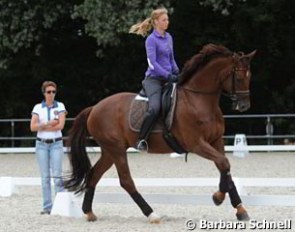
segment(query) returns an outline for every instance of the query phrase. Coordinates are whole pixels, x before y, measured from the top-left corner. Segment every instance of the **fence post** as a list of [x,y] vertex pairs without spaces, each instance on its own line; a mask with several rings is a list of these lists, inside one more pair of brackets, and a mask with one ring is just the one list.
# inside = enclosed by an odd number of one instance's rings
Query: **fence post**
[[15,128],[15,123],[12,119],[11,124],[11,147],[14,147],[14,140],[15,134],[14,131],[15,133],[14,126]]
[[274,131],[273,126],[272,122],[271,124],[270,116],[268,116],[267,119],[266,130],[266,134],[268,138],[268,145],[272,145],[273,143],[272,138],[271,140],[271,136],[272,136]]

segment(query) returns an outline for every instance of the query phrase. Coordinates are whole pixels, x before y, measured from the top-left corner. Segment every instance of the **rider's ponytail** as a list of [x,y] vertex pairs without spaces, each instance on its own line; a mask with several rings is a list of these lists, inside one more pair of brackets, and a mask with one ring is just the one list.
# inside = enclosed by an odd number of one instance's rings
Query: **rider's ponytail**
[[150,17],[146,19],[142,22],[140,22],[132,26],[131,27],[129,31],[129,33],[133,33],[139,35],[146,36],[148,32],[152,29],[152,22],[151,17]]
[[146,36],[149,31],[154,27],[154,21],[164,14],[168,14],[168,12],[166,8],[162,7],[163,8],[159,8],[152,11],[151,16],[147,18],[143,21],[136,24],[135,24],[130,28],[129,33],[133,33],[139,35]]

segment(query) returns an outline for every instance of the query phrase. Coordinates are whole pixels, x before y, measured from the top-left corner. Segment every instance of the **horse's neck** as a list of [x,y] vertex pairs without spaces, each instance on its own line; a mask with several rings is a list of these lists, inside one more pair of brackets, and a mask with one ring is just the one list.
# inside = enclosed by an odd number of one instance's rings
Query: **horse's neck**
[[216,93],[220,92],[221,94],[221,81],[220,79],[224,70],[227,70],[229,65],[229,61],[226,57],[222,59],[217,59],[213,61],[208,64],[203,68],[192,76],[192,78],[184,84],[184,87],[190,88],[200,92],[207,93]]
[[224,58],[222,59],[217,59],[211,62],[193,76],[183,85],[184,88],[183,97],[191,106],[201,114],[205,116],[216,115],[222,114],[219,105],[220,101],[220,97],[222,90],[222,82],[221,78],[226,75],[226,73],[230,68],[230,64],[231,64],[229,59]]
[[180,88],[178,92],[178,101],[179,99],[178,105],[180,105],[185,108],[185,112],[195,118],[199,118],[199,120],[203,121],[207,121],[213,117],[218,117],[223,114],[222,113],[219,105],[220,99],[219,101],[220,95],[221,94],[203,94],[195,92],[190,91],[186,90],[188,89]]

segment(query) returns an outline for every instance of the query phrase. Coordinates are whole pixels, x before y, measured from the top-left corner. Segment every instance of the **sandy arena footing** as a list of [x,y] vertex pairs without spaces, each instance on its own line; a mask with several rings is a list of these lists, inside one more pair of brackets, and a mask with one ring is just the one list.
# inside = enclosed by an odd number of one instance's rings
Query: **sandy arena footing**
[[[19,187],[18,193],[8,197],[0,197],[0,232],[51,231],[67,232],[96,231],[138,231],[142,232],[149,231],[189,231],[189,224],[196,226],[190,231],[206,231],[211,228],[201,228],[201,223],[215,223],[215,226],[222,226],[223,222],[227,223],[227,229],[213,229],[209,231],[241,231],[240,227],[232,230],[231,226],[238,226],[234,210],[231,206],[223,205],[216,207],[212,202],[212,206],[188,205],[166,205],[158,204],[152,205],[155,212],[163,217],[162,223],[155,225],[149,223],[135,204],[102,204],[94,203],[93,208],[98,217],[98,221],[89,223],[83,218],[72,218],[48,215],[40,215],[41,207],[41,188],[36,187]],[[215,178],[219,177],[218,171],[213,163],[193,154],[189,155],[187,164],[182,158],[173,159],[168,155],[131,153],[129,157],[129,164],[133,178],[196,178],[200,177]],[[231,172],[234,177],[269,178],[295,178],[295,152],[275,153],[252,153],[244,158],[233,157],[231,154],[227,154],[231,164]],[[249,223],[239,225],[247,227],[242,231],[295,231],[295,207],[263,206],[246,206],[253,223],[255,219],[259,223],[276,221],[278,225],[281,221],[283,226],[284,220],[290,219],[292,228],[283,230],[277,229],[265,229],[259,230],[258,225],[256,229]],[[39,177],[39,173],[35,154],[2,154],[0,158],[1,167],[0,176],[23,177]],[[218,189],[210,187],[198,188],[162,188],[142,187],[138,188],[141,193],[165,193],[196,194],[211,194]],[[295,195],[295,188],[252,188],[246,190],[254,194],[260,194]],[[101,187],[97,186],[97,192],[124,192],[120,187]],[[110,178],[117,178],[116,168],[111,168],[103,177]],[[98,159],[99,155],[90,154],[90,158],[93,163]],[[69,169],[67,158],[65,156],[64,171]]]

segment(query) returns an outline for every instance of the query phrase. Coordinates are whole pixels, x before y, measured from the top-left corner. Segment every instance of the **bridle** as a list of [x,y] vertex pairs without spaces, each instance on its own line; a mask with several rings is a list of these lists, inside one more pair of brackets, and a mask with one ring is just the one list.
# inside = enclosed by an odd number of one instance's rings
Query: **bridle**
[[[222,94],[230,98],[234,102],[238,100],[240,96],[249,96],[251,91],[247,90],[243,91],[239,90],[236,90],[236,80],[238,80],[238,76],[237,73],[242,71],[247,72],[249,71],[249,68],[238,68],[237,66],[240,60],[241,59],[242,59],[244,54],[241,52],[237,53],[233,53],[232,57],[235,61],[234,60],[234,65],[232,69],[220,83],[221,85],[229,78],[231,78],[231,90],[229,93],[225,92],[222,92]],[[196,90],[181,86],[180,86],[183,90],[197,94],[208,95],[214,95],[220,93],[220,90],[218,89],[214,91],[208,92],[197,90]]]
[[249,96],[250,95],[250,91],[248,90],[236,90],[236,80],[238,80],[238,76],[237,73],[240,72],[247,72],[249,71],[249,67],[245,68],[238,68],[237,66],[239,62],[243,57],[244,54],[240,52],[238,53],[239,54],[235,53],[231,56],[235,59],[234,65],[232,69],[227,76],[221,83],[222,84],[227,78],[231,77],[231,90],[229,93],[223,92],[221,93],[226,96],[228,96],[233,102],[238,101],[239,97]]

